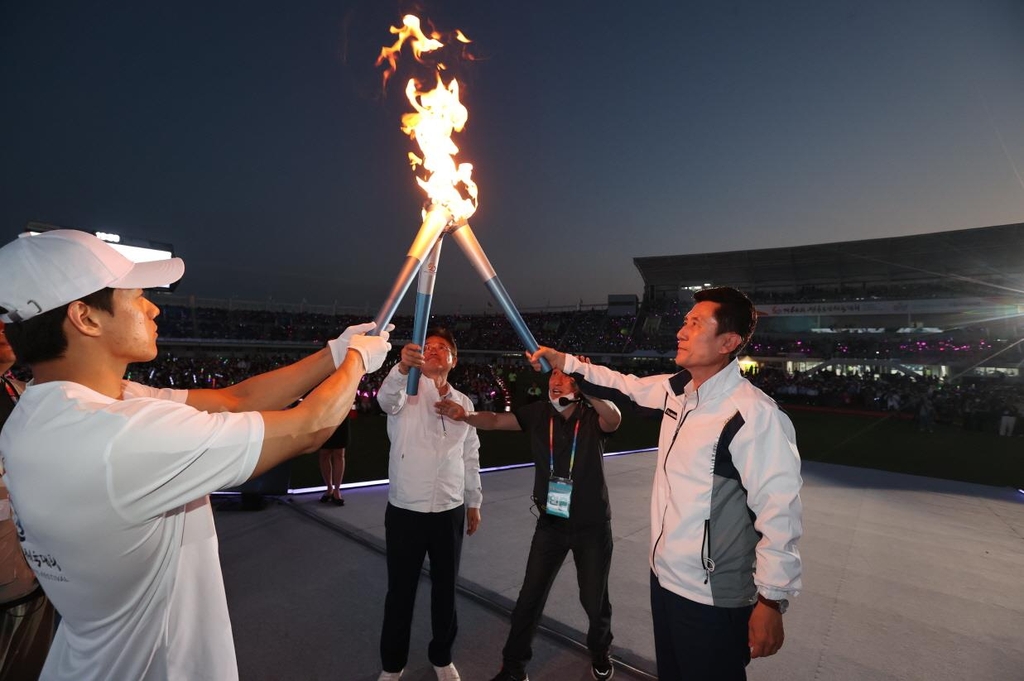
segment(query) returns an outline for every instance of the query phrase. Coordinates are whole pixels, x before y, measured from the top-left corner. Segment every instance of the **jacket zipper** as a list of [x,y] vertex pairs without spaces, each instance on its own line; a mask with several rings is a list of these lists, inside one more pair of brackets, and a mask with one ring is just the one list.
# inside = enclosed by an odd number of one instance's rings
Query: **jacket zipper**
[[[692,409],[685,412],[680,416],[680,420],[666,453],[665,459],[663,463],[663,471],[666,487],[670,497],[671,492],[667,470],[668,460],[682,426],[689,414],[693,412],[699,405],[700,396],[699,391],[695,390],[697,400]],[[665,531],[665,517],[667,513],[668,502],[667,499],[662,512],[661,530],[652,548],[651,559],[652,570],[657,578],[657,572],[654,568],[656,552]],[[685,392],[684,394],[684,405],[685,403]]]
[[715,570],[715,564],[713,560],[710,556],[711,552],[710,545],[711,541],[710,534],[710,518],[704,520],[704,528],[701,552],[701,562],[705,575],[704,585],[708,584],[710,574]]

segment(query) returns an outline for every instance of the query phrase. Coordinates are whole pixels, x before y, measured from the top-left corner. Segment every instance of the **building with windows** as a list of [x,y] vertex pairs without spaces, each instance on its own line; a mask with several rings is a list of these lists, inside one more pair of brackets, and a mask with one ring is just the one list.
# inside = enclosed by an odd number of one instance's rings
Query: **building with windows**
[[1024,359],[1024,321],[1024,223],[916,235],[781,248],[634,258],[644,283],[644,322],[649,348],[664,347],[680,324],[694,289],[728,284],[746,292],[757,305],[761,317],[750,355],[758,362],[786,363],[788,370],[860,371],[870,368],[944,377],[997,375],[1017,378]]

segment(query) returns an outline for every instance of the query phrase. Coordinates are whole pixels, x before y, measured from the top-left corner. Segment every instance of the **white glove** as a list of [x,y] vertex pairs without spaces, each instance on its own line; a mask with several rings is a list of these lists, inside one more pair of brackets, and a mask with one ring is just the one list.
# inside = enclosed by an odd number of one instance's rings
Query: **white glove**
[[[331,351],[335,367],[338,368],[344,359],[352,337],[356,335],[367,333],[375,328],[375,322],[371,321],[366,323],[349,326],[344,331],[338,338],[328,341],[327,344]],[[384,332],[388,333],[395,328],[394,324],[389,324]]]
[[392,346],[388,341],[390,333],[386,331],[377,336],[355,335],[349,341],[348,349],[358,352],[361,356],[365,369],[365,373],[371,373],[380,369]]

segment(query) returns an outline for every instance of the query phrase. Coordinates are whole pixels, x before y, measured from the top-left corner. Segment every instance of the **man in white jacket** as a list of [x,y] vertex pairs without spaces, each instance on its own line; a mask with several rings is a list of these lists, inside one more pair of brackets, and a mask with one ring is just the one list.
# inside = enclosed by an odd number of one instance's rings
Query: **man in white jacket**
[[651,506],[651,600],[659,678],[669,680],[739,681],[746,678],[745,669],[751,658],[773,655],[782,647],[784,636],[782,615],[801,587],[801,565],[797,544],[801,535],[800,464],[792,423],[773,401],[743,377],[736,358],[752,334],[756,323],[756,310],[747,297],[735,289],[723,287],[700,290],[678,333],[675,363],[683,370],[675,374],[640,378],[582,362],[571,356],[543,346],[529,357],[535,368],[544,357],[555,367],[595,384],[619,390],[641,406],[663,410]]
[[[456,402],[467,412],[474,412],[471,400],[448,383],[448,375],[457,363],[457,349],[453,336],[445,328],[428,330],[423,348],[411,343],[403,347],[400,360],[382,382],[377,401],[388,416],[387,430],[391,443],[389,463],[389,490],[385,521],[388,585],[380,645],[382,670],[379,681],[399,680],[407,663],[414,603],[424,557],[430,557],[432,638],[427,652],[439,681],[457,681],[460,677],[452,659],[452,648],[458,630],[455,603],[455,590],[464,533],[472,536],[480,525],[482,496],[479,469],[479,440],[475,428],[435,413],[435,404],[444,399]],[[421,370],[417,396],[407,395],[408,372],[415,366]]]

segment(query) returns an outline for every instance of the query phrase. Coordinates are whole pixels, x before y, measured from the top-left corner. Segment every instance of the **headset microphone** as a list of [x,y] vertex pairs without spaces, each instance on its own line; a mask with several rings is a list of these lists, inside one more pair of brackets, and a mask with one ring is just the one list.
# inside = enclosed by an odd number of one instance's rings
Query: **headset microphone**
[[560,397],[558,400],[560,406],[564,407],[574,403],[580,402],[582,398],[576,397],[578,398]]

